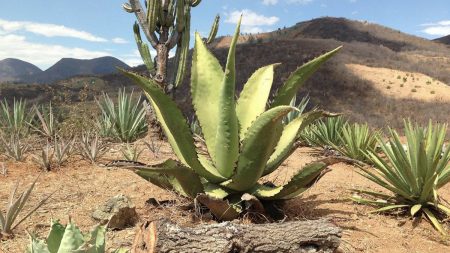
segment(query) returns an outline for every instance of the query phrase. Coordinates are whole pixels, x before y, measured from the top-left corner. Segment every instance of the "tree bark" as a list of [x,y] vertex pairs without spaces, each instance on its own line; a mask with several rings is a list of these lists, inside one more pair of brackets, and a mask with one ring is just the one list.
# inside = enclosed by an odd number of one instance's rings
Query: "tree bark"
[[235,252],[257,252],[261,253],[274,252],[322,252],[327,253],[335,252],[339,246],[342,234],[341,229],[328,221],[324,220],[304,221],[297,221],[278,223],[243,225],[230,222],[208,225],[201,225],[194,227],[181,227],[167,220],[160,220],[143,224],[136,236],[131,251],[133,253],[152,253],[156,252],[160,253],[173,252],[210,252],[214,253]]

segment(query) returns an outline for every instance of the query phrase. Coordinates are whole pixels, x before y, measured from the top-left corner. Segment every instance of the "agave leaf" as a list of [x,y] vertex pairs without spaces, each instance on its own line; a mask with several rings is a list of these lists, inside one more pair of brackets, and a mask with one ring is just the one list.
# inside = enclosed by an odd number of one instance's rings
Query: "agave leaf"
[[58,220],[54,221],[52,219],[51,224],[51,230],[46,240],[49,252],[52,253],[57,253],[61,243],[64,234],[65,228],[62,224],[60,224]]
[[209,183],[205,183],[204,186],[204,192],[209,196],[213,198],[220,199],[224,199],[232,192],[218,185]]
[[5,227],[5,218],[0,210],[0,226],[1,228]]
[[281,106],[270,109],[259,116],[249,129],[243,141],[242,148],[239,158],[237,169],[231,178],[224,186],[231,189],[239,191],[244,191],[252,188],[262,175],[264,171],[265,166],[279,139],[281,134],[279,130],[282,126],[280,123],[285,115],[290,112],[293,108],[289,106]]
[[261,68],[254,72],[245,85],[241,93],[237,102],[236,111],[239,123],[239,130],[240,140],[242,141],[248,129],[256,118],[265,111],[267,102],[269,96],[273,81],[274,69],[278,64],[273,64]]
[[411,216],[415,216],[416,213],[422,209],[422,205],[421,204],[417,204],[413,206],[412,206],[410,210]]
[[151,102],[157,117],[162,126],[170,144],[174,152],[183,164],[190,167],[200,175],[213,182],[219,182],[224,180],[217,171],[208,171],[202,166],[198,160],[193,139],[192,134],[186,121],[181,112],[174,102],[162,91],[154,81],[138,75],[134,73],[122,70],[124,74],[135,81],[140,86],[144,89],[146,95]]
[[219,199],[211,197],[206,194],[201,194],[196,197],[199,202],[207,207],[211,212],[214,216],[220,220],[229,221],[234,219],[238,217],[242,211],[242,207],[240,205],[241,199],[236,197],[231,200],[227,200]]
[[227,178],[233,175],[235,164],[239,155],[239,147],[238,124],[235,105],[235,51],[240,29],[240,21],[239,21],[233,38],[230,46],[222,85],[219,90],[219,121],[217,122],[215,151],[216,159],[216,166],[221,175]]
[[358,189],[352,189],[353,192],[366,194],[377,198],[390,199],[392,198],[392,196],[378,192],[368,190]]
[[373,211],[368,212],[370,213],[375,213],[389,211],[395,209],[403,208],[408,207],[409,207],[409,205],[389,205],[375,210]]
[[203,133],[208,151],[214,163],[216,158],[215,149],[217,127],[219,120],[219,99],[220,93],[216,91],[221,89],[224,73],[219,62],[206,47],[202,39],[198,33],[196,33],[195,44],[192,63],[191,78],[191,86],[192,102]]
[[286,199],[293,198],[297,196],[302,193],[313,185],[321,176],[323,172],[328,166],[333,164],[339,162],[339,159],[326,158],[321,160],[308,164],[300,170],[290,179],[288,183],[283,186],[279,186],[280,191],[272,196],[267,194],[263,195],[259,195],[258,192],[253,193],[259,198],[271,200],[282,199]]
[[383,202],[377,201],[376,201],[359,197],[360,196],[353,196],[349,199],[359,204],[373,205],[376,206],[384,206],[388,205],[388,202],[386,201],[381,201]]
[[[148,178],[157,181],[157,185],[167,186],[169,185],[184,196],[195,198],[197,194],[203,192],[203,186],[201,182],[200,177],[194,172],[188,168],[181,164],[173,160],[169,159],[163,163],[151,166],[130,166],[129,168],[135,170],[139,175],[143,175]],[[168,176],[166,179],[162,178],[163,179],[155,178],[151,173],[159,173],[163,176]]]
[[90,253],[98,253],[105,252],[105,242],[106,236],[105,238],[106,231],[106,227],[104,226],[96,226],[90,233],[84,244],[81,248],[83,249],[83,252]]
[[31,239],[31,242],[26,252],[29,253],[53,253],[51,250],[50,252],[44,240],[37,239],[35,235],[30,235]]
[[448,216],[450,216],[450,208],[445,206],[441,204],[439,204],[438,203],[437,208],[443,212]]
[[267,175],[271,173],[279,167],[295,150],[293,146],[298,137],[299,133],[308,125],[319,118],[326,115],[331,115],[323,111],[313,111],[304,114],[297,118],[287,125],[284,128],[281,136],[274,151],[268,161],[265,169],[263,175]]
[[66,226],[64,234],[62,238],[60,246],[58,250],[58,253],[62,253],[71,252],[78,249],[82,246],[84,242],[84,238],[81,232],[77,226],[71,222],[68,222],[70,223]]
[[447,234],[439,221],[433,213],[427,208],[423,208],[423,210],[425,214],[431,222],[436,229],[442,234],[445,235]]
[[343,47],[341,46],[306,63],[293,72],[285,83],[280,88],[277,93],[271,106],[272,107],[283,105],[288,105],[292,99],[297,93],[298,90],[313,73],[324,63],[339,51]]

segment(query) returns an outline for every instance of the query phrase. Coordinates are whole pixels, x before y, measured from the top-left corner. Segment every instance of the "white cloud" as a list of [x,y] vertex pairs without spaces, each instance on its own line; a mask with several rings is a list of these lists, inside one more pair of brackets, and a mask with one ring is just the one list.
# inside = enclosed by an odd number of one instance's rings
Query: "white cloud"
[[419,26],[427,27],[421,31],[424,32],[424,33],[435,36],[445,36],[450,34],[450,20],[444,20],[434,23],[430,23],[422,24]]
[[276,24],[279,20],[279,18],[275,16],[270,16],[270,17],[258,14],[248,9],[244,9],[240,11],[234,11],[227,14],[228,17],[225,22],[228,23],[237,24],[242,14],[242,21],[241,23],[243,32],[254,33],[263,32],[262,26],[270,26]]
[[83,40],[94,42],[106,42],[107,39],[99,37],[87,32],[67,27],[60,25],[41,23],[30,22],[26,21],[11,21],[0,19],[0,29],[7,33],[15,32],[20,31],[25,31],[36,34],[41,35],[48,37],[66,37],[77,38]]
[[24,36],[9,34],[4,36],[0,36],[0,59],[9,58],[16,58],[33,63],[44,69],[50,66],[62,58],[70,57],[71,58],[88,59],[111,55],[110,53],[102,51],[92,51],[81,48],[67,47],[59,45],[52,45],[28,42]]
[[263,0],[263,4],[266,5],[276,5],[278,2],[278,0]]
[[314,1],[312,0],[288,0],[286,1],[290,4],[298,4],[305,5],[310,3]]
[[113,38],[111,41],[114,43],[119,44],[126,44],[130,42],[122,38],[118,37],[115,37],[117,38]]

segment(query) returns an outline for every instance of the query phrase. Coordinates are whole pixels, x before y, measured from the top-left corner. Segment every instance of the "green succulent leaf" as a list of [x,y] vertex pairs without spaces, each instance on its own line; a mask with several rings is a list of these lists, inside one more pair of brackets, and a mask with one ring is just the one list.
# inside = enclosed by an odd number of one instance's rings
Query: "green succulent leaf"
[[[161,164],[150,166],[135,166],[129,167],[135,169],[138,175],[143,175],[144,177],[148,177],[152,180],[158,181],[157,183],[162,186],[166,186],[170,185],[170,187],[178,192],[182,195],[188,197],[195,198],[198,194],[203,192],[203,186],[201,182],[200,177],[193,171],[179,163],[170,159]],[[158,173],[162,176],[165,176],[165,178],[155,178],[152,173]]]
[[310,61],[300,67],[290,75],[288,79],[278,91],[277,95],[275,96],[274,101],[271,106],[273,107],[283,105],[288,105],[292,99],[297,93],[298,90],[313,73],[324,63],[339,51],[343,47],[341,46]]
[[58,220],[54,221],[52,219],[51,226],[51,230],[47,238],[47,243],[49,252],[52,253],[57,253],[64,235],[65,227],[61,224],[60,224]]
[[206,183],[204,185],[204,192],[209,196],[213,198],[219,199],[223,199],[227,197],[227,196],[231,194],[231,191],[228,190],[216,184]]
[[294,108],[290,106],[279,106],[269,110],[260,115],[254,122],[249,129],[243,141],[241,153],[240,152],[237,168],[230,181],[222,184],[228,188],[239,191],[244,191],[252,188],[263,174],[265,166],[277,143],[280,137],[281,133],[282,124],[280,124],[284,116],[288,114]]
[[221,90],[224,73],[219,62],[206,47],[202,39],[198,33],[196,33],[191,72],[191,90],[192,102],[203,133],[207,148],[213,162],[215,163],[216,159],[216,136],[219,119],[219,108],[220,110],[219,99],[220,94],[216,91]]
[[282,134],[273,153],[269,159],[263,174],[263,176],[271,173],[277,169],[295,150],[293,147],[295,142],[298,138],[299,133],[308,125],[319,118],[323,116],[328,115],[328,113],[319,110],[306,113],[295,119],[284,127]]
[[273,81],[274,69],[278,64],[272,64],[259,69],[252,75],[244,86],[244,87],[237,102],[236,111],[240,127],[239,132],[240,136],[240,140],[243,140],[246,133],[248,129],[256,118],[265,111],[266,107]]
[[308,164],[294,175],[286,185],[278,187],[273,187],[280,189],[277,193],[275,189],[271,192],[277,194],[271,195],[264,192],[269,192],[267,188],[265,189],[261,188],[257,190],[263,190],[261,196],[257,191],[254,193],[258,198],[271,200],[282,199],[288,199],[293,198],[297,196],[305,191],[309,188],[323,175],[323,171],[329,166],[340,161],[339,159],[331,158],[326,158],[321,160]]
[[77,226],[71,222],[66,226],[64,234],[61,240],[60,246],[58,250],[58,253],[72,252],[78,249],[82,246],[84,242],[84,238],[81,232]]
[[220,182],[224,180],[217,171],[208,171],[202,166],[198,160],[193,138],[188,125],[180,110],[171,98],[162,91],[154,81],[138,75],[134,73],[122,70],[124,74],[136,82],[140,87],[144,89],[146,95],[150,100],[155,111],[156,116],[161,124],[171,146],[174,152],[183,164],[192,168],[195,172],[213,182]]
[[84,244],[81,248],[85,249],[84,250],[83,252],[90,253],[101,253],[105,252],[106,228],[105,226],[96,226],[90,233],[86,239]]
[[422,205],[421,204],[417,204],[413,206],[412,206],[410,210],[411,216],[413,216],[419,211],[422,209]]
[[221,175],[227,178],[229,178],[233,173],[239,153],[239,147],[238,124],[235,105],[235,55],[236,46],[240,31],[240,21],[239,21],[233,38],[230,46],[222,85],[219,90],[219,120],[217,123],[215,152],[216,158],[216,166]]
[[388,205],[383,207],[370,212],[368,213],[376,213],[390,211],[394,209],[398,209],[407,207],[410,205],[405,205],[402,204],[398,205]]
[[441,234],[446,235],[448,235],[447,234],[442,226],[442,225],[436,217],[432,211],[427,208],[424,208],[423,210],[425,214],[431,222],[433,225]]
[[53,250],[52,252],[50,251],[49,250],[44,240],[37,239],[34,235],[30,235],[31,239],[31,242],[27,249],[26,253],[53,253]]

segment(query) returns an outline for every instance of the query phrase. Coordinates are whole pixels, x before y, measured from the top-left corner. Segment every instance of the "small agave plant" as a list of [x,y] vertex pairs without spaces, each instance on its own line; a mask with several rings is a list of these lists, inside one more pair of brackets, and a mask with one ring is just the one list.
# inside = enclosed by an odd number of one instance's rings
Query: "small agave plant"
[[131,72],[122,71],[141,87],[150,101],[179,162],[170,160],[158,165],[132,168],[140,176],[161,187],[176,191],[183,196],[194,198],[208,208],[219,220],[231,220],[239,216],[243,211],[247,200],[268,201],[294,198],[314,184],[324,171],[336,159],[328,159],[311,163],[295,174],[287,184],[279,186],[259,183],[260,178],[270,174],[292,153],[301,130],[316,119],[328,115],[326,112],[317,110],[303,114],[284,126],[282,122],[286,115],[296,109],[289,105],[299,88],[314,71],[337,52],[340,48],[331,51],[299,67],[288,79],[279,90],[272,103],[266,107],[272,85],[274,69],[277,64],[268,65],[257,70],[246,83],[240,97],[235,102],[235,51],[240,25],[238,25],[230,47],[225,70],[223,70],[217,59],[209,52],[200,36],[196,34],[191,73],[191,88],[192,100],[198,121],[201,127],[209,156],[197,152],[193,139],[193,135],[181,111],[171,99],[164,92],[155,81]]
[[[89,234],[83,234],[77,226],[73,223],[71,221],[65,226],[59,223],[59,221],[51,221],[51,229],[46,239],[42,240],[37,238],[33,235],[31,235],[31,242],[27,250],[28,253],[55,253],[78,252],[101,253],[105,252],[106,226],[96,226]],[[114,252],[117,253],[126,253],[126,249],[119,249]]]

